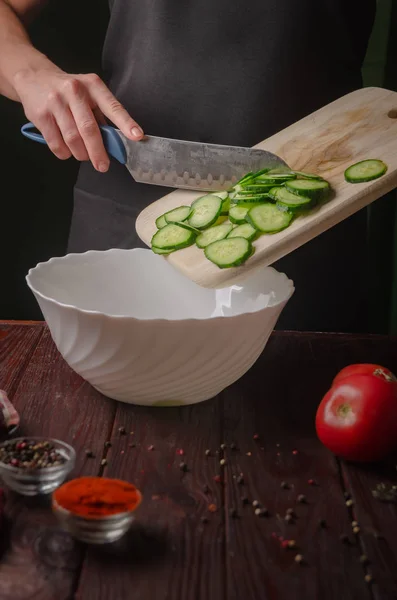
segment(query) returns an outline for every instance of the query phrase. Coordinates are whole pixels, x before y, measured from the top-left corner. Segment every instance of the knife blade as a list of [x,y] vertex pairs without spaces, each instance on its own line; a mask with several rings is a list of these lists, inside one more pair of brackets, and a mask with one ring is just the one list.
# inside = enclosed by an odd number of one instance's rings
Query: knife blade
[[[285,161],[273,153],[255,148],[222,145],[165,138],[147,135],[142,141],[130,141],[120,130],[108,125],[100,125],[103,142],[108,154],[126,166],[135,181],[142,183],[175,188],[209,191],[228,190],[242,177],[248,172],[282,167],[289,168]],[[43,144],[47,143],[44,137],[36,129],[33,123],[27,123],[21,127],[22,134],[29,139]]]
[[177,188],[208,191],[228,190],[242,177],[248,172],[268,168],[289,167],[282,159],[273,153],[258,149],[251,148],[194,142],[150,136],[146,136],[144,140],[137,142],[131,141],[117,130],[126,150],[126,166],[135,181],[143,183]]

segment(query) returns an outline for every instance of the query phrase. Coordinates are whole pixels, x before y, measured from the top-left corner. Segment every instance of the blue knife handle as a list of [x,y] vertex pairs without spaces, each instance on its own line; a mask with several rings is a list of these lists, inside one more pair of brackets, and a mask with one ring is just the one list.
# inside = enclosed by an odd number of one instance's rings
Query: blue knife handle
[[[122,164],[126,164],[127,160],[127,155],[125,147],[120,136],[115,128],[107,125],[101,125],[99,126],[105,148],[109,155]],[[41,134],[37,132],[35,125],[32,123],[27,123],[21,127],[21,132],[26,138],[42,144],[47,144],[46,140]]]

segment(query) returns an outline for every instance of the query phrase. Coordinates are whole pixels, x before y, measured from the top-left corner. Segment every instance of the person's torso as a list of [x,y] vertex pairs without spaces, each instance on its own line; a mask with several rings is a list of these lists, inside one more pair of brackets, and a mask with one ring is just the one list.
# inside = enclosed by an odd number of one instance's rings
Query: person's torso
[[111,0],[111,17],[103,55],[106,80],[115,94],[148,133],[193,140],[203,140],[226,144],[253,145],[296,120],[361,84],[360,70],[375,12],[376,0],[362,0],[357,11],[357,0]]
[[[197,141],[248,146],[253,145],[340,96],[361,86],[361,67],[374,17],[376,0],[361,0],[358,9],[356,0],[110,0],[111,15],[103,53],[104,78],[111,90],[148,134]],[[125,247],[138,243],[134,229],[135,218],[144,207],[166,193],[168,189],[135,183],[125,167],[113,162],[107,174],[97,173],[88,162],[82,165],[76,187],[73,238],[79,241],[71,247],[121,245]],[[97,230],[90,240],[84,240],[88,219]]]

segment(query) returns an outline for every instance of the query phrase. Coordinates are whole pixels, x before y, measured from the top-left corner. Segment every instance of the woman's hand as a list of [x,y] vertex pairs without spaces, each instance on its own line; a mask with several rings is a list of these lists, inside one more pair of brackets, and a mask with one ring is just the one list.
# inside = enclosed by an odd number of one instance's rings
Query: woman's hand
[[129,139],[139,141],[143,136],[143,131],[113,95],[101,79],[95,74],[72,75],[64,72],[51,63],[42,69],[33,71],[29,70],[17,72],[14,81],[14,87],[23,105],[26,116],[44,136],[51,151],[60,159],[64,160],[73,156],[80,161],[90,160],[97,171],[106,172],[109,167],[109,158],[104,147],[98,124],[105,124],[105,116]]

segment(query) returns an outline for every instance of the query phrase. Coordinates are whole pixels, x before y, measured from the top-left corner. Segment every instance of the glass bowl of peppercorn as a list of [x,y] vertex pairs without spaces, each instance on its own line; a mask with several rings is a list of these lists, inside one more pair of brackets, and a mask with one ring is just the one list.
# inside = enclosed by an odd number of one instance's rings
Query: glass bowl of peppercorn
[[0,477],[9,488],[25,496],[33,496],[51,493],[64,482],[69,473],[74,467],[76,455],[74,449],[69,445],[59,440],[40,437],[23,437],[12,439],[0,444]]

